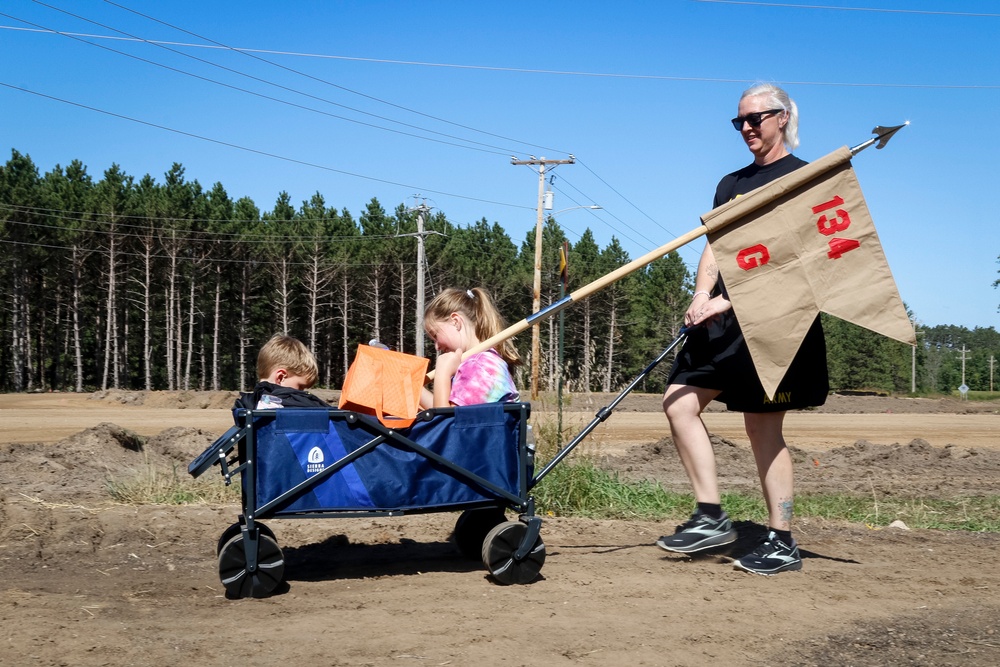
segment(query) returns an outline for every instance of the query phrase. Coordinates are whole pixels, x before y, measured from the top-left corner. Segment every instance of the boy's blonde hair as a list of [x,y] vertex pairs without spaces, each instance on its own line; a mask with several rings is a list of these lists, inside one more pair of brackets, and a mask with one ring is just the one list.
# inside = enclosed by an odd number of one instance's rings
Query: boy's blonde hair
[[[466,291],[454,288],[447,288],[432,299],[425,310],[425,320],[446,321],[452,313],[462,313],[473,325],[476,337],[481,341],[485,341],[506,328],[505,321],[495,306],[489,293],[481,288],[474,288]],[[507,339],[493,347],[510,367],[522,364],[521,359],[511,339]]]
[[318,378],[318,366],[314,355],[302,342],[291,336],[276,333],[260,350],[257,361],[257,372],[259,380],[266,380],[277,368],[284,368],[292,375],[300,376],[308,382],[307,387],[314,385]]

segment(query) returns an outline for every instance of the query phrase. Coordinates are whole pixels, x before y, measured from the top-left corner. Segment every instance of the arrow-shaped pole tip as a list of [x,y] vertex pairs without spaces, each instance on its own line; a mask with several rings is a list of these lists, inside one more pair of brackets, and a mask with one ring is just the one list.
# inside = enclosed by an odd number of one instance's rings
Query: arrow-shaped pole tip
[[872,131],[873,134],[877,135],[878,143],[875,149],[882,149],[893,135],[901,129],[909,124],[907,120],[904,124],[890,127],[877,126]]
[[892,136],[901,129],[909,124],[907,120],[904,124],[896,126],[884,127],[886,126],[876,126],[872,131],[876,136],[850,149],[852,156],[857,154],[878,141],[877,149],[883,148]]

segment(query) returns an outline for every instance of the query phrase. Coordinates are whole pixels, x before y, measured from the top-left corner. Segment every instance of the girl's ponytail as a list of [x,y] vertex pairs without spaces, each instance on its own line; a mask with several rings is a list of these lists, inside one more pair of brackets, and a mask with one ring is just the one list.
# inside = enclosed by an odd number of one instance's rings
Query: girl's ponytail
[[[481,288],[477,287],[469,290],[472,302],[477,339],[484,341],[503,331],[506,327],[505,321],[493,302],[489,292]],[[508,338],[494,346],[501,357],[511,366],[516,366],[522,363],[521,359],[513,343],[512,339]]]
[[[466,290],[447,288],[432,299],[425,310],[425,317],[434,320],[446,320],[452,312],[461,312],[473,323],[475,334],[480,341],[485,341],[506,329],[506,323],[496,307],[488,291],[478,287]],[[511,339],[508,339],[494,346],[496,350],[509,366],[521,365],[522,361]]]

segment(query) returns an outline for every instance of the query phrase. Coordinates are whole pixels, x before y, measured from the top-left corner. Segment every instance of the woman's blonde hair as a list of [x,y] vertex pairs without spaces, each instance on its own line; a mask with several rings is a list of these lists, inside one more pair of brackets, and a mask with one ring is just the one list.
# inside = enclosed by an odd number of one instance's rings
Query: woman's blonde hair
[[276,333],[260,350],[257,361],[257,372],[259,380],[266,380],[277,368],[284,368],[292,375],[299,376],[305,379],[310,387],[318,380],[318,366],[314,355],[302,342],[291,336]]
[[799,146],[798,131],[799,112],[797,106],[784,89],[772,83],[758,83],[742,92],[741,99],[748,97],[764,96],[767,101],[767,108],[783,108],[787,114],[787,121],[782,131],[783,135],[783,141],[791,152]]
[[[506,323],[494,304],[490,294],[482,288],[473,288],[469,290],[462,290],[455,288],[447,288],[432,299],[425,309],[425,320],[445,321],[454,313],[461,313],[472,323],[476,337],[481,341],[485,341],[506,328]],[[499,355],[511,366],[522,364],[521,359],[512,341],[508,339],[494,346]]]

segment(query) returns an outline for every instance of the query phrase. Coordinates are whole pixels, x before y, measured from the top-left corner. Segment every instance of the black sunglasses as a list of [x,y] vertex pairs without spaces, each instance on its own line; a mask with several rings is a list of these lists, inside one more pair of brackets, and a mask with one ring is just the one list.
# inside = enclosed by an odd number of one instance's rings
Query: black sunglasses
[[741,116],[731,119],[732,124],[737,131],[741,131],[743,126],[744,122],[748,123],[752,128],[759,128],[762,122],[765,117],[771,115],[785,111],[784,109],[771,109],[760,112],[756,112]]

